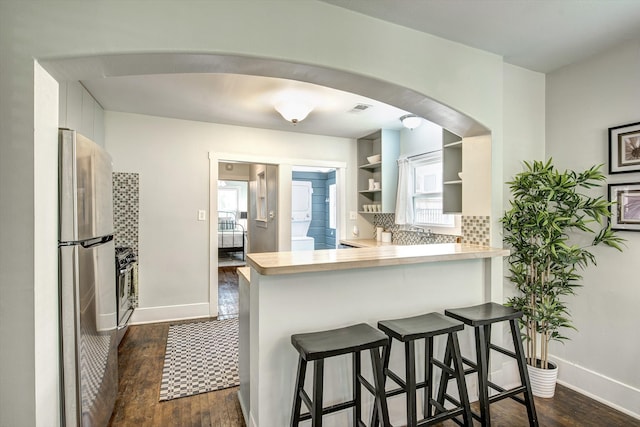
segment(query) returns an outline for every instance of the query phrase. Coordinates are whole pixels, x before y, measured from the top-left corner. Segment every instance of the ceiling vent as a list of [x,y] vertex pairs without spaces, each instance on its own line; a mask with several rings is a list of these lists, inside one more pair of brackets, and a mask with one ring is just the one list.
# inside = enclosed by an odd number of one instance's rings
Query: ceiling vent
[[360,113],[372,107],[372,105],[366,104],[357,104],[348,112],[355,113]]

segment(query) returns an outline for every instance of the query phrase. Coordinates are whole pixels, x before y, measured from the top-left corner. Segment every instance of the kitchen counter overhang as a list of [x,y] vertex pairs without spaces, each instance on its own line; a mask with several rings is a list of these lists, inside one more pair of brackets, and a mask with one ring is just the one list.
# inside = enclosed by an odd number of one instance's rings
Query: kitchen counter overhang
[[347,249],[289,252],[261,253],[247,254],[247,263],[260,274],[264,276],[327,271],[414,264],[447,261],[501,257],[509,255],[509,251],[505,249],[466,244],[446,243],[442,244],[408,245],[390,245]]

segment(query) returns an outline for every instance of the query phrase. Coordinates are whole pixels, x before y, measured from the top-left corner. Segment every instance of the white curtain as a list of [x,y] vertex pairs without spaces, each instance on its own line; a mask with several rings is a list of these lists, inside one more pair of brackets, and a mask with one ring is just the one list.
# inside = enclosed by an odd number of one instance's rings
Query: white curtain
[[399,225],[413,224],[414,217],[413,200],[414,183],[413,182],[413,175],[410,161],[405,158],[401,159],[398,159],[398,182],[395,217],[395,223]]

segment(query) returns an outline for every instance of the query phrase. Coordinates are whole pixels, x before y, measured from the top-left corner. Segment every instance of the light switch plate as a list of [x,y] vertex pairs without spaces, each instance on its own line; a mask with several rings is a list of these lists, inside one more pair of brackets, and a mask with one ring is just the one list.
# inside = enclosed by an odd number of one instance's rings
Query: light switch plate
[[206,211],[204,210],[198,210],[198,221],[205,221],[206,219]]
[[349,219],[352,220],[357,220],[357,212],[353,211],[350,211],[350,215]]

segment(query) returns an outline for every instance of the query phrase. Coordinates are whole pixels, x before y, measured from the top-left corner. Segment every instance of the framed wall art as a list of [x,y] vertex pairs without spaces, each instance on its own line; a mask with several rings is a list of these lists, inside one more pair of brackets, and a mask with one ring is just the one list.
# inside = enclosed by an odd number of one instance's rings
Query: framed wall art
[[609,201],[615,203],[611,208],[611,228],[615,230],[640,231],[640,182],[634,183],[608,184]]
[[609,128],[609,172],[610,174],[640,171],[640,122]]

